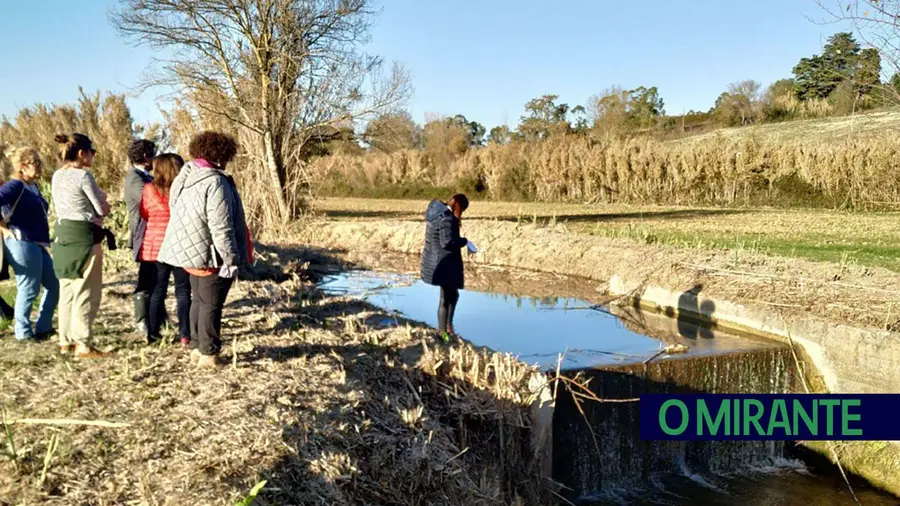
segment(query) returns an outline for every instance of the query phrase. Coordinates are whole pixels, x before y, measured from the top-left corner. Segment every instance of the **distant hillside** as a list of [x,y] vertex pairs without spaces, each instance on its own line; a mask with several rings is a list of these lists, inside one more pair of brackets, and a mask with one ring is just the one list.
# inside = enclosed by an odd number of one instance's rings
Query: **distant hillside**
[[819,141],[837,140],[865,134],[882,133],[889,131],[900,131],[900,110],[893,109],[858,114],[854,116],[846,116],[821,119],[799,120],[745,127],[723,128],[697,134],[670,141],[668,143],[690,143],[705,140],[719,136],[730,138],[748,135],[758,136],[769,141],[782,141],[787,142],[800,140]]

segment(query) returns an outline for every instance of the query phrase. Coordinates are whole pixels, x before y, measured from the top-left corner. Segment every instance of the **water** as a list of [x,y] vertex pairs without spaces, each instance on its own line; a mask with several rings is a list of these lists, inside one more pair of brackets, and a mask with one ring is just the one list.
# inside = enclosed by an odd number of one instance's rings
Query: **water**
[[[561,365],[564,370],[622,363],[641,362],[657,354],[664,345],[682,344],[688,347],[687,356],[707,355],[776,346],[772,342],[738,337],[689,323],[629,309],[607,308],[592,308],[593,303],[579,298],[555,297],[532,298],[466,290],[461,292],[454,320],[455,331],[473,344],[516,355],[525,362],[539,365],[546,369],[556,369],[560,354],[565,354]],[[325,292],[344,294],[360,297],[377,306],[394,311],[410,319],[436,326],[439,288],[420,282],[414,275],[365,271],[351,271],[327,278],[321,287]],[[668,360],[670,356],[662,355],[655,360]]]
[[[561,369],[591,376],[590,390],[601,398],[633,398],[645,393],[708,392],[713,393],[774,393],[798,391],[790,349],[771,341],[735,335],[632,308],[592,308],[594,303],[577,297],[523,297],[472,290],[462,291],[455,319],[456,330],[472,343],[516,355],[524,361],[555,370],[560,352],[565,354]],[[576,504],[715,505],[852,505],[853,499],[834,465],[817,463],[814,469],[800,460],[792,442],[656,442],[640,441],[638,404],[582,402],[583,413],[572,403],[571,394],[559,393],[553,414],[553,478],[567,486],[567,499]],[[359,297],[396,315],[384,324],[395,324],[400,316],[435,326],[439,291],[409,274],[354,271],[331,276],[321,286],[326,292]],[[861,482],[853,485],[862,505],[899,505],[899,499]],[[659,356],[644,364],[665,345],[682,344],[688,347],[687,353]]]

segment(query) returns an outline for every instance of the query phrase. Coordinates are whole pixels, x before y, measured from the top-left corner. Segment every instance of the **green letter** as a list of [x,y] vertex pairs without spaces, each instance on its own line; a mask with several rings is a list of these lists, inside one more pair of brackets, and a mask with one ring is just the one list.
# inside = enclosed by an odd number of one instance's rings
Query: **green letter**
[[793,431],[794,435],[799,435],[799,418],[803,418],[805,424],[811,435],[816,436],[818,435],[818,404],[817,400],[813,400],[812,420],[805,410],[801,401],[796,398],[793,402]]
[[[763,406],[761,402],[755,399],[745,399],[744,402],[744,412],[743,410],[744,422],[743,426],[744,430],[743,436],[747,436],[750,435],[750,423],[755,426],[758,435],[766,435],[758,421],[763,416]],[[750,413],[750,406],[754,406],[758,409],[754,415]]]
[[733,402],[734,415],[733,420],[733,430],[732,435],[737,436],[741,434],[740,429],[740,419],[741,399],[734,399]]
[[834,408],[842,401],[835,399],[831,400],[822,400],[819,402],[820,406],[828,406],[826,421],[827,435],[832,436],[834,435],[834,431],[833,427],[834,423]]
[[[791,436],[791,430],[786,409],[786,405],[784,399],[776,399],[773,405],[773,409],[770,415],[767,434],[768,436],[772,436],[775,428],[780,428],[784,430],[784,436]],[[780,418],[777,421],[776,418]]]
[[[671,399],[664,402],[660,409],[659,416],[659,420],[660,428],[668,435],[681,435],[687,427],[689,422],[688,410],[686,406],[682,401],[675,399]],[[666,412],[669,407],[675,405],[681,410],[682,416],[681,425],[676,429],[671,429],[666,422]]]
[[720,426],[724,419],[725,431],[726,435],[730,435],[730,403],[728,399],[725,399],[720,406],[714,422],[712,421],[710,413],[704,400],[698,400],[698,411],[697,436],[703,435],[703,431],[704,421],[709,429],[709,434],[713,436],[717,435]]
[[849,406],[861,406],[861,400],[857,399],[847,399],[842,401],[842,436],[862,436],[863,432],[861,429],[849,429],[849,421],[861,421],[861,415],[857,414],[851,415],[849,412]]

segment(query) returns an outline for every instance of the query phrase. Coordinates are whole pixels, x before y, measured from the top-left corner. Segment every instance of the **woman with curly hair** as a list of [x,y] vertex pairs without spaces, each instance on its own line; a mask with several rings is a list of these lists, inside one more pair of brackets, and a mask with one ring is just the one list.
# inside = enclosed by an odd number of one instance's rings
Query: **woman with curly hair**
[[237,154],[237,145],[233,137],[219,132],[205,131],[194,136],[189,145],[189,154],[193,159],[185,165],[173,182],[169,191],[170,219],[157,261],[185,269],[189,273],[192,297],[190,313],[191,337],[191,360],[201,367],[214,367],[220,363],[218,357],[221,347],[221,323],[224,305],[239,266],[252,263],[252,250],[242,202],[233,179],[223,171]]

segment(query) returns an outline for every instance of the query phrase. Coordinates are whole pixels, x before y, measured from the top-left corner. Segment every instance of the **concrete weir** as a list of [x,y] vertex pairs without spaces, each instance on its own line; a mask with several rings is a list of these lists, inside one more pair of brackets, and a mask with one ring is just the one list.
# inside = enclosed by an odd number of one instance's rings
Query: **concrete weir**
[[610,366],[578,371],[582,379],[587,379],[590,392],[606,402],[578,402],[570,392],[560,392],[557,397],[553,420],[553,476],[570,490],[570,499],[575,500],[601,496],[612,491],[633,489],[650,483],[655,477],[682,474],[728,473],[773,462],[784,457],[786,444],[782,441],[643,441],[640,436],[640,408],[638,403],[627,401],[645,394],[714,393],[780,393],[793,390],[797,377],[789,347],[779,346],[727,354],[693,357],[682,357],[644,363]]
[[[708,322],[719,328],[766,337],[790,344],[794,349],[791,359],[803,368],[803,377],[811,391],[826,391],[832,393],[875,393],[900,392],[900,375],[897,368],[900,363],[900,342],[893,333],[833,323],[813,316],[800,316],[789,319],[774,317],[761,310],[726,301],[709,299],[699,291],[676,292],[659,286],[648,286],[630,282],[619,276],[612,276],[607,287],[608,294],[626,297],[635,306],[662,313],[680,320],[696,320]],[[801,442],[808,447],[842,464],[847,469],[885,490],[900,496],[900,445],[896,442],[815,442]],[[795,383],[792,391],[805,391],[803,383]]]

